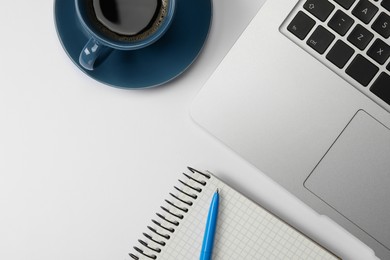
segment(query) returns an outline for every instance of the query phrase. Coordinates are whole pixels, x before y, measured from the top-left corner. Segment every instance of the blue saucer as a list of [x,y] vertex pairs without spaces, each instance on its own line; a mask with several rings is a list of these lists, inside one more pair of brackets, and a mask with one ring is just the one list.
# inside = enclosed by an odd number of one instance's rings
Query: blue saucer
[[155,43],[143,49],[132,51],[124,51],[114,50],[108,58],[97,68],[93,71],[89,71],[80,66],[78,62],[79,56],[82,49],[89,39],[81,28],[76,15],[74,0],[56,0],[54,6],[54,11],[56,26],[59,38],[66,52],[73,61],[81,70],[92,78],[105,84],[120,88],[131,89],[137,89],[154,87],[165,83],[175,78],[185,71],[194,61],[200,52],[207,38],[211,24],[212,12],[212,5],[211,0],[178,0],[177,3],[175,16],[171,26],[164,36]]

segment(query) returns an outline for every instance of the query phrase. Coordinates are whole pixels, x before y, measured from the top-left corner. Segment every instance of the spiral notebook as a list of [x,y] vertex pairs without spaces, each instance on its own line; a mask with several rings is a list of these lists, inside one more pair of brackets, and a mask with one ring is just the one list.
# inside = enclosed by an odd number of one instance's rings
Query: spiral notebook
[[261,259],[341,259],[330,252],[269,212],[245,197],[208,172],[202,172],[189,167],[189,171],[180,178],[147,228],[129,254],[130,259],[186,260],[199,259],[207,215],[213,193],[219,188],[220,198],[218,221],[213,250],[213,260],[242,259],[246,260]]

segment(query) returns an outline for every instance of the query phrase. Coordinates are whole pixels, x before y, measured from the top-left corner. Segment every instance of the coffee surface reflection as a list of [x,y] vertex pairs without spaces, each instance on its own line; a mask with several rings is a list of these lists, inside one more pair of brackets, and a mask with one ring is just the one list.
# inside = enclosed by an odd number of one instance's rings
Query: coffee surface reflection
[[89,15],[95,26],[104,36],[114,40],[125,42],[141,41],[145,39],[156,32],[162,24],[167,14],[168,10],[169,0],[85,0],[89,9]]
[[152,26],[158,15],[161,5],[161,0],[94,0],[93,3],[95,13],[98,20],[100,22],[109,29],[114,32],[123,35],[133,36],[139,34],[148,29]]

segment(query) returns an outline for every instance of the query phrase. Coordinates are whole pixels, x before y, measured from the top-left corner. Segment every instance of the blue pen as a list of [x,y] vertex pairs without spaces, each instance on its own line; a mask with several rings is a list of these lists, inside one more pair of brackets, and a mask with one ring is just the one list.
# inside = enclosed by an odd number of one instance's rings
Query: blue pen
[[218,214],[219,202],[219,193],[218,188],[217,190],[214,194],[211,202],[207,220],[206,225],[203,241],[202,248],[200,256],[200,260],[209,260],[211,259],[214,241],[215,234],[217,223]]

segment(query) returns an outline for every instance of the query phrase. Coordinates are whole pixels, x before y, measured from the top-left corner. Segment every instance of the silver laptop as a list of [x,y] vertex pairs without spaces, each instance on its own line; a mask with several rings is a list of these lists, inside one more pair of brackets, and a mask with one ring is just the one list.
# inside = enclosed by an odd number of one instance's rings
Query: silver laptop
[[329,216],[373,249],[378,257],[390,260],[390,54],[390,0],[269,0],[264,5],[196,98],[191,110],[194,120],[262,171],[271,177],[320,213]]

